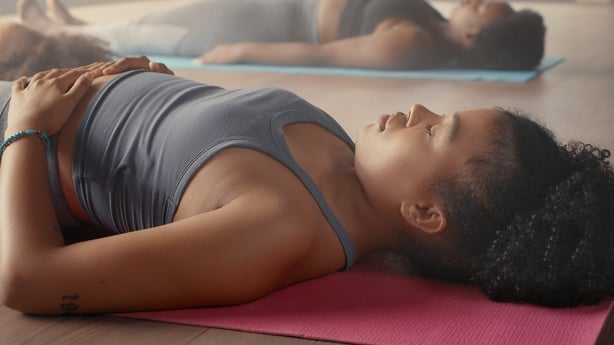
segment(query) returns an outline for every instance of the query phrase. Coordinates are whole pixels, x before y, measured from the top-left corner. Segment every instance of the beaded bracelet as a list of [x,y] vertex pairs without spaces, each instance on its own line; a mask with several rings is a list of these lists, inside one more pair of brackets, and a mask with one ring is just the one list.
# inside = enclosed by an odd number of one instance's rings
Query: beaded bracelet
[[51,142],[49,136],[44,132],[37,130],[29,129],[27,130],[21,130],[7,138],[0,146],[0,159],[8,146],[13,143],[19,139],[30,136],[35,135],[39,136],[45,147],[47,153],[51,148]]

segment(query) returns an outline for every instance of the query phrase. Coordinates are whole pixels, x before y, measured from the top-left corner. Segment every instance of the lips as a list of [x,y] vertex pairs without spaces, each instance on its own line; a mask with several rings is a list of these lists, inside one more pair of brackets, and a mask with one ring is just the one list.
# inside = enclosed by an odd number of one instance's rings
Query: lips
[[392,115],[388,114],[381,115],[378,122],[380,131],[384,131],[396,118],[401,118],[402,120],[403,126],[405,126],[406,119],[406,115],[400,112],[396,113]]
[[388,121],[391,116],[390,114],[384,114],[379,117],[379,121],[378,122],[380,131],[384,131],[386,127]]

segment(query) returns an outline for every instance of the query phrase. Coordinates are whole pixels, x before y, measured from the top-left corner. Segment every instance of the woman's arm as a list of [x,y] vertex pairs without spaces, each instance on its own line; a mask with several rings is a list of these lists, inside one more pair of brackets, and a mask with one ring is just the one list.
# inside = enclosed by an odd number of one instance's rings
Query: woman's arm
[[[43,314],[62,314],[131,311],[234,304],[253,300],[283,286],[308,278],[294,270],[314,242],[300,227],[281,226],[273,220],[279,216],[276,209],[279,202],[265,198],[252,198],[246,197],[214,211],[155,228],[62,246],[58,232],[46,223],[26,224],[24,217],[32,218],[32,209],[20,209],[20,218],[12,216],[13,227],[7,228],[6,222],[2,222],[2,239],[14,237],[2,245],[4,250],[17,243],[21,249],[5,254],[6,263],[3,274],[4,302],[6,306],[28,313]],[[38,236],[37,245],[21,245],[20,241],[31,241],[34,236]],[[36,142],[32,141],[28,146],[34,152]],[[49,199],[42,203],[49,209]],[[24,236],[15,236],[19,230]]]
[[[58,69],[36,74],[28,83],[25,78],[18,79],[14,85],[5,138],[14,134],[21,130],[33,129],[40,130],[50,135],[59,131],[78,102],[87,91],[93,79],[98,76],[141,68],[162,73],[173,74],[164,64],[153,62],[142,56],[122,58],[116,61],[96,63],[73,69]],[[41,150],[35,147],[39,138],[35,136],[18,140],[7,147],[1,161],[2,174],[8,176],[0,178],[0,183],[7,185],[1,188],[0,205],[7,205],[0,208],[8,216],[0,216],[0,234],[8,227],[12,226],[11,219],[22,218],[35,223],[32,227],[37,228],[42,224],[47,227],[56,228],[57,234],[50,234],[54,242],[62,239],[58,238],[59,230],[54,212],[49,213],[45,203],[38,203],[47,199],[49,188],[47,178],[46,159],[38,159]],[[5,272],[2,259],[12,251],[20,252],[20,245],[35,245],[39,237],[36,233],[32,240],[16,238],[16,246],[7,245],[9,249],[3,250],[7,242],[4,235],[0,236],[4,240],[0,241],[0,273]],[[31,214],[31,210],[40,210],[42,217],[32,218],[20,215],[24,212]],[[44,235],[39,239],[45,243],[50,242]],[[38,196],[24,201],[33,192]],[[18,236],[27,236],[27,232],[17,232]],[[23,178],[28,183],[22,183]],[[9,197],[15,193],[15,198]]]
[[367,35],[338,40],[323,44],[313,44],[293,42],[279,43],[264,43],[250,42],[216,46],[213,50],[205,53],[195,61],[202,63],[222,64],[237,63],[252,63],[286,65],[323,66],[331,66],[365,68],[382,69],[404,69],[423,68],[439,61],[433,61],[433,44],[430,37],[427,33],[412,25],[400,24],[391,29],[379,30]]
[[[30,253],[46,253],[49,247],[56,247],[62,245],[63,241],[51,201],[47,173],[45,143],[35,134],[17,140],[5,148],[0,163],[0,280],[3,299],[10,301],[16,292],[23,288],[23,272],[17,272],[12,268],[29,266],[33,259]],[[60,130],[72,110],[91,84],[92,74],[84,70],[56,70],[36,74],[29,83],[25,78],[20,78],[14,83],[8,118],[7,137],[20,131],[34,129],[53,134]],[[45,265],[41,260],[37,265]]]
[[[311,232],[296,226],[287,226],[289,220],[279,221],[284,203],[274,196],[259,193],[240,197],[219,209],[156,228],[72,244],[65,247],[52,206],[46,170],[44,146],[37,137],[31,136],[14,141],[4,152],[0,167],[0,303],[23,312],[42,314],[61,314],[156,309],[237,303],[252,300],[280,287],[309,277],[294,269],[312,245]],[[87,88],[91,76],[81,71],[54,71],[34,76],[27,87],[24,78],[16,83],[10,107],[8,132],[29,128],[39,128],[53,134],[61,127],[64,114],[70,112]]]

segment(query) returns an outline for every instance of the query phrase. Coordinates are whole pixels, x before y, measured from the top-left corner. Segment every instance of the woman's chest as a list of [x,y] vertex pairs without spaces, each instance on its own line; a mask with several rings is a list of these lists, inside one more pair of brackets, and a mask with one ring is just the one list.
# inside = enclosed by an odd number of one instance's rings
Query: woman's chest
[[353,151],[346,143],[331,133],[314,124],[293,124],[285,127],[284,132],[290,160],[283,160],[252,148],[240,147],[233,147],[222,150],[213,156],[195,173],[182,196],[175,217],[177,219],[219,208],[246,194],[259,193],[276,193],[283,196],[295,197],[299,194],[311,200],[314,188],[326,198],[329,193],[329,187],[341,168],[353,164]]

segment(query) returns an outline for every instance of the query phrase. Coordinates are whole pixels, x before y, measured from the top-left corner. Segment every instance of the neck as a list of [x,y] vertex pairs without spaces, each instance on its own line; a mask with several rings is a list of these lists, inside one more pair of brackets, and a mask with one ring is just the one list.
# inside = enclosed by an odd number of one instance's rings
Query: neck
[[354,245],[357,259],[363,258],[375,252],[393,249],[397,247],[400,242],[401,233],[393,220],[396,216],[389,214],[372,204],[361,183],[352,164],[342,167],[336,176],[331,179],[329,186],[331,186],[331,197],[330,202],[337,216],[350,236]]
[[442,38],[448,42],[448,43],[456,53],[460,52],[464,49],[466,44],[464,36],[464,33],[461,32],[453,27],[449,21],[442,21],[437,23],[437,27],[438,31]]

